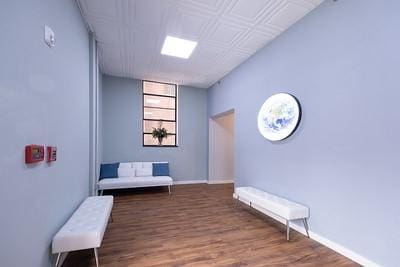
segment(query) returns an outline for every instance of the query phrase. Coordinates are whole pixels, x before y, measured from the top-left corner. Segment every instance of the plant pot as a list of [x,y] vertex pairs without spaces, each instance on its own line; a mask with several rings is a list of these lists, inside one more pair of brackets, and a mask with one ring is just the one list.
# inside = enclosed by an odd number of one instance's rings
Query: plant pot
[[161,146],[162,146],[163,137],[162,139],[162,137],[158,137],[158,145]]

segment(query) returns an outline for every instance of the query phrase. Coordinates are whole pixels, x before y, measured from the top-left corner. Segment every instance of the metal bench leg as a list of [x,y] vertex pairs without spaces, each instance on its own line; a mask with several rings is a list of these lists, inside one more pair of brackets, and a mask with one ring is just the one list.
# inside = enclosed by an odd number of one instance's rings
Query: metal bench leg
[[289,220],[286,220],[286,226],[287,230],[286,228],[287,232],[286,234],[287,236],[287,241],[289,241],[290,237],[290,229]]
[[310,238],[309,233],[309,228],[307,220],[307,218],[303,218],[303,222],[307,235],[308,238]]
[[55,267],[58,267],[58,263],[59,264],[62,253],[60,253],[62,252],[58,253],[55,265]]
[[236,203],[235,208],[237,208],[239,204],[239,197],[238,195]]
[[169,194],[171,194],[171,186],[169,184],[168,187]]
[[94,253],[95,257],[96,267],[99,267],[98,256],[97,248],[94,248]]

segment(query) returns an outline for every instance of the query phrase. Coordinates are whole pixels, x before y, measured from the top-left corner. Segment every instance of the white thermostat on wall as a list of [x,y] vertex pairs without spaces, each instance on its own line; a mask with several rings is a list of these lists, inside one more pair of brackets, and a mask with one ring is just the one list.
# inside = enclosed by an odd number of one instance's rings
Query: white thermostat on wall
[[53,31],[49,26],[45,25],[45,43],[51,48],[55,46],[55,35]]

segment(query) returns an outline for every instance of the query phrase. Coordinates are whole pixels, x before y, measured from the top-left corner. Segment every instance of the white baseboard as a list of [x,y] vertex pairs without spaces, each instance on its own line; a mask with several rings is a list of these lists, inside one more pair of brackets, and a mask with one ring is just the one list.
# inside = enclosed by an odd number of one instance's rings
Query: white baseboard
[[184,180],[180,181],[174,181],[173,184],[176,185],[193,184],[223,184],[234,183],[234,181],[232,180],[212,180],[214,181],[206,180]]
[[[310,230],[309,229],[309,234],[310,238],[327,247],[346,257],[363,266],[374,267],[382,267],[378,264],[349,249],[341,245],[322,236]],[[285,225],[286,221],[282,218],[252,203],[252,208],[253,208],[273,218],[281,223]],[[290,223],[290,228],[306,236],[306,232],[304,227],[298,225],[294,223]],[[242,200],[239,201],[246,203],[245,204],[249,205],[249,202]]]
[[316,241],[328,247],[342,255],[346,257],[363,266],[374,267],[380,267],[382,266],[378,264],[347,248],[318,234],[310,231],[309,233],[311,238]]
[[176,185],[192,184],[203,184],[207,183],[207,180],[184,180],[180,181],[174,181],[173,184]]
[[208,180],[208,184],[223,184],[234,183],[234,181],[232,180]]

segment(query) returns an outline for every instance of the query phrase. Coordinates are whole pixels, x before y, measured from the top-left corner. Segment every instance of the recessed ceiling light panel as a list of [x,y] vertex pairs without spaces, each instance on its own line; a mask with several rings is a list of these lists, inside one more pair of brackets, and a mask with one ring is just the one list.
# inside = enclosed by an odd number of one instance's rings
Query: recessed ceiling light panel
[[186,59],[189,58],[193,51],[197,45],[197,42],[192,41],[179,38],[170,36],[167,36],[164,42],[161,52],[161,54],[166,55],[182,58]]

